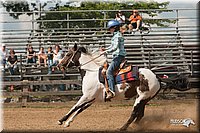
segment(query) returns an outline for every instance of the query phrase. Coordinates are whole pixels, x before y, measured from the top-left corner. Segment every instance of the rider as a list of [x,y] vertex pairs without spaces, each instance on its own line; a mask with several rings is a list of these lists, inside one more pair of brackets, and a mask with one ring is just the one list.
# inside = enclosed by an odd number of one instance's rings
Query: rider
[[112,33],[113,35],[111,41],[111,45],[107,48],[102,48],[101,50],[106,52],[107,53],[112,53],[113,58],[108,68],[107,73],[108,84],[110,89],[108,94],[106,98],[109,99],[113,98],[115,95],[115,82],[114,75],[113,75],[115,70],[119,69],[120,65],[124,60],[126,55],[126,52],[124,48],[124,38],[121,32],[120,31],[120,24],[119,22],[115,20],[112,20],[108,22],[107,27],[111,34]]

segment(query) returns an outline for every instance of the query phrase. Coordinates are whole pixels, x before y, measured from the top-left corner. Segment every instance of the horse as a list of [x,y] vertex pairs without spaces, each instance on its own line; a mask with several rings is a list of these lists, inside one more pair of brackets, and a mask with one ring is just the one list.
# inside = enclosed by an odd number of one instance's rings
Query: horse
[[[71,54],[67,60],[67,68],[74,66],[79,67],[80,69],[86,71],[82,77],[82,94],[83,94],[76,104],[72,107],[68,113],[58,120],[58,124],[61,125],[64,123],[64,127],[69,127],[74,118],[84,110],[91,106],[95,102],[104,102],[106,93],[105,86],[99,80],[99,68],[103,66],[103,65],[107,60],[106,56],[98,51],[91,53],[88,52],[86,48],[82,47],[78,47],[75,45],[73,49],[75,51],[70,51]],[[115,85],[115,96],[112,100],[127,98],[131,98],[137,96],[134,103],[132,112],[129,118],[125,124],[119,129],[122,131],[127,130],[130,124],[134,121],[134,123],[139,124],[139,121],[143,118],[144,114],[145,106],[148,102],[156,96],[161,89],[161,83],[160,78],[157,77],[150,69],[146,68],[139,68],[138,71],[139,79],[128,82],[125,83],[125,88],[123,83]]]

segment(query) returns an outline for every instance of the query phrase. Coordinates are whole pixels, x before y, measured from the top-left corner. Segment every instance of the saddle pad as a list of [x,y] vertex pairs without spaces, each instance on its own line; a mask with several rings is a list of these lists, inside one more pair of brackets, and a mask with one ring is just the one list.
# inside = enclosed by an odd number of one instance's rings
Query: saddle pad
[[116,77],[115,79],[116,83],[116,84],[120,84],[120,83],[129,81],[138,80],[138,76],[139,78],[138,73],[138,67],[134,66],[135,67],[132,66],[130,66],[126,69],[128,70],[122,73],[119,73]]
[[[138,67],[134,66],[129,66],[127,67],[117,74],[115,78],[115,84],[120,84],[120,83],[129,81],[138,80]],[[100,67],[99,70],[99,81],[104,84],[105,84],[105,80],[102,75],[101,72],[103,68],[104,67]]]
[[125,68],[120,70],[118,74],[119,75],[125,73],[130,72],[132,68],[132,66],[129,66]]

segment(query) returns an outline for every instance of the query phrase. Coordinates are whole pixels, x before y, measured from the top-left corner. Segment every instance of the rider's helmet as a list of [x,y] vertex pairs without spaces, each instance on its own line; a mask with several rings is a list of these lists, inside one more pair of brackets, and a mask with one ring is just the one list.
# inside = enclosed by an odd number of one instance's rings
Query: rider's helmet
[[120,23],[116,20],[110,20],[107,25],[107,28],[110,29],[111,27],[120,26]]

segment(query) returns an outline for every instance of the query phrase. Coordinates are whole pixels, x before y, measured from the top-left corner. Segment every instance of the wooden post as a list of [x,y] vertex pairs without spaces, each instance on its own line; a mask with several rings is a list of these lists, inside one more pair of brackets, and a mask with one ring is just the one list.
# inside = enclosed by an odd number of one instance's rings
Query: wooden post
[[21,107],[26,107],[27,105],[27,103],[29,95],[25,94],[28,92],[29,88],[29,87],[30,86],[24,85],[22,89],[21,102]]

